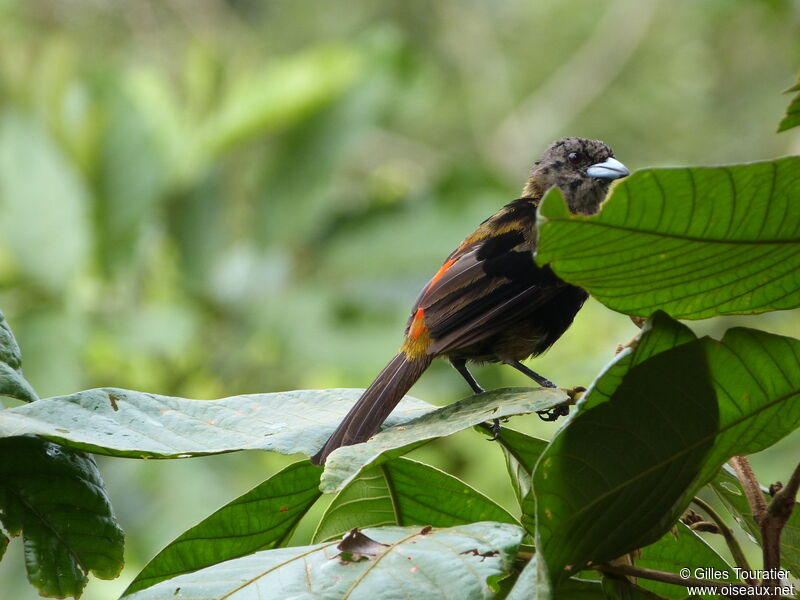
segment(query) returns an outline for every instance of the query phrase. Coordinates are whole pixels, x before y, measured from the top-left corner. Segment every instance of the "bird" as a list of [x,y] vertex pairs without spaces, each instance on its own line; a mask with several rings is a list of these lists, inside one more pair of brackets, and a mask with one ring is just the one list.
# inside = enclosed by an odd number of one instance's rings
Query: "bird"
[[[630,175],[625,165],[615,158],[611,148],[601,141],[568,136],[552,143],[533,166],[521,195],[484,221],[451,253],[419,294],[412,308],[401,348],[364,392],[311,462],[317,465],[324,464],[329,454],[339,447],[364,442],[375,433],[394,408],[436,357],[446,358],[476,394],[484,391],[467,368],[467,363],[504,363],[525,374],[542,387],[556,387],[553,383],[520,362],[541,354],[553,345],[569,327],[588,296],[587,292],[558,278],[548,266],[538,266],[533,259],[537,244],[536,215],[540,200],[551,187],[558,187],[573,214],[591,215],[598,212],[612,181]],[[555,412],[542,418],[553,420],[564,412]],[[494,439],[499,433],[499,422],[494,420]]]

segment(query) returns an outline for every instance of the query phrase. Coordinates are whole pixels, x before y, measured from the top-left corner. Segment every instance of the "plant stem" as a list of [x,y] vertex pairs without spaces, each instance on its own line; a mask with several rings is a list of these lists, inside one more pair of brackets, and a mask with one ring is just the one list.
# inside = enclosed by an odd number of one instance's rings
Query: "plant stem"
[[536,552],[526,551],[518,551],[515,557],[519,560],[527,561],[531,560],[534,556]]
[[729,461],[735,472],[742,486],[751,508],[752,513],[757,524],[760,524],[767,510],[767,506],[759,483],[746,457],[742,456],[734,456]]
[[724,587],[732,585],[736,585],[735,582],[721,582],[690,577],[685,579],[678,574],[640,567],[625,565],[618,565],[600,564],[589,567],[603,573],[626,576],[631,576],[676,585],[684,588],[691,586],[714,588],[719,591]]
[[[772,569],[780,569],[780,541],[782,530],[789,518],[796,504],[796,499],[800,485],[800,464],[798,464],[786,486],[777,492],[768,506],[759,524],[761,530],[764,564],[764,570],[768,572]],[[762,583],[768,586],[775,586],[779,584],[778,580],[769,578]]]
[[[698,497],[694,497],[692,501],[694,503],[709,516],[719,529],[724,538],[734,560],[737,566],[746,571],[750,571],[750,567],[741,547],[730,528],[724,522],[718,513],[707,503]],[[748,585],[755,585],[755,581],[747,578]]]

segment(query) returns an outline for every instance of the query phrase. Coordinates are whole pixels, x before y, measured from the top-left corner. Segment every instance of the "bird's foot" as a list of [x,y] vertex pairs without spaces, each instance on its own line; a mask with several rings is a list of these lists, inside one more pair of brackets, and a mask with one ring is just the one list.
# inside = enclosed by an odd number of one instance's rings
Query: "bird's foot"
[[537,414],[541,420],[548,422],[552,422],[563,416],[567,416],[569,413],[569,409],[568,405],[563,404],[548,409],[537,411]]
[[537,415],[544,421],[551,422],[555,421],[562,416],[567,416],[569,413],[569,406],[577,403],[581,398],[586,390],[586,388],[582,386],[577,387],[565,390],[569,398],[569,400],[557,406],[548,409],[537,411]]
[[[495,441],[499,439],[501,431],[501,419],[493,419],[491,428],[492,436],[491,438],[486,438],[487,441]],[[502,422],[508,422],[508,418],[504,418]]]

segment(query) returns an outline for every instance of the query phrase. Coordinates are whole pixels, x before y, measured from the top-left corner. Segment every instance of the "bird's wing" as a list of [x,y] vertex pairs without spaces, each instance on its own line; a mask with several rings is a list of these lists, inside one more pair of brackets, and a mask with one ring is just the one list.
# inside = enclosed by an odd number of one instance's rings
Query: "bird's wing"
[[450,255],[441,268],[421,292],[414,306],[406,333],[412,335],[423,326],[432,341],[426,350],[428,354],[440,354],[452,352],[485,339],[510,326],[527,313],[561,293],[568,286],[553,274],[549,267],[540,267],[535,264],[532,253],[534,244],[531,238],[535,221],[535,207],[529,206],[521,215],[519,210],[509,210],[511,205],[486,222],[455,251]]

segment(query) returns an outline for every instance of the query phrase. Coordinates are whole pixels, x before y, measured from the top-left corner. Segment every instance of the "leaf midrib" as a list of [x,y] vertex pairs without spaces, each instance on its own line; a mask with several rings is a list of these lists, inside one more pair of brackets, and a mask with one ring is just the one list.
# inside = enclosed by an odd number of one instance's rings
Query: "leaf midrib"
[[579,219],[559,218],[553,218],[545,217],[546,222],[541,225],[546,226],[551,223],[562,223],[586,225],[621,231],[620,232],[649,235],[665,238],[692,242],[696,243],[742,245],[769,245],[800,244],[800,237],[776,238],[757,240],[726,238],[728,239],[698,237],[682,234],[664,232],[650,229],[642,229],[605,222]]

